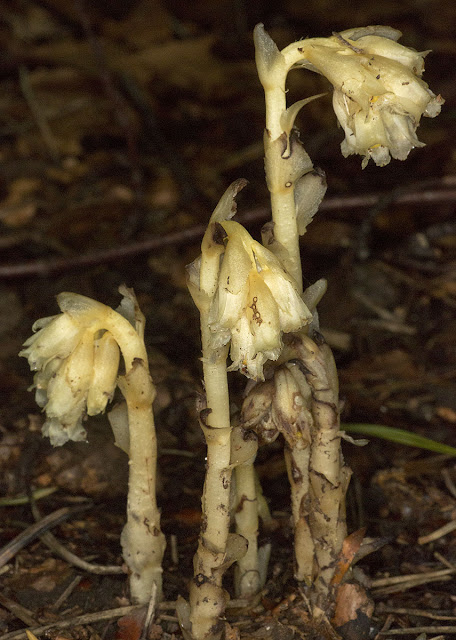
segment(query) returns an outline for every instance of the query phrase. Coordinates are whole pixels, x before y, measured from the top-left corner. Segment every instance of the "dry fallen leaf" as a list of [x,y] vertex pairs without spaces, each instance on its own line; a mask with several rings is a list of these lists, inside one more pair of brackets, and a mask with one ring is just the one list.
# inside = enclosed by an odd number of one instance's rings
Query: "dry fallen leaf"
[[357,584],[346,583],[339,586],[336,597],[336,607],[334,617],[332,622],[335,628],[342,636],[346,640],[365,640],[369,635],[369,631],[371,624],[371,619],[374,609],[374,604],[365,591],[363,587]]
[[332,585],[339,585],[342,581],[362,543],[367,528],[361,528],[345,538],[337,563],[336,569],[332,579]]

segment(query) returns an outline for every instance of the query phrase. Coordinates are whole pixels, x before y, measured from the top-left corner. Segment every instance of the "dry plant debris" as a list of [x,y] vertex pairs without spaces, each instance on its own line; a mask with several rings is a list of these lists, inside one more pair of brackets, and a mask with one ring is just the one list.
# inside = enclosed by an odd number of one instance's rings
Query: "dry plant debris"
[[[180,638],[174,610],[177,594],[184,591],[200,519],[201,465],[204,453],[193,403],[200,383],[194,361],[198,353],[197,335],[185,350],[180,339],[196,316],[184,288],[183,266],[196,252],[208,213],[225,184],[242,174],[252,183],[244,197],[241,219],[253,233],[269,215],[263,186],[262,152],[256,143],[262,131],[263,104],[252,61],[251,28],[261,18],[280,41],[346,28],[347,18],[343,3],[289,1],[271,12],[270,6],[236,3],[235,22],[228,2],[187,4],[140,0],[104,7],[100,4],[8,0],[3,8],[0,35],[4,55],[0,80],[0,214],[1,344],[0,490],[7,497],[23,496],[35,489],[58,487],[58,491],[39,501],[42,518],[25,548],[22,543],[34,521],[29,503],[1,507],[0,545],[8,557],[0,570],[0,634],[4,639],[23,638],[26,626],[37,637],[72,640],[116,637],[117,620],[138,610],[127,605],[119,544],[126,490],[126,461],[114,447],[101,420],[93,420],[91,456],[77,443],[65,452],[52,449],[37,437],[43,421],[26,389],[30,379],[16,356],[34,318],[52,313],[54,295],[65,288],[115,304],[118,283],[134,284],[148,320],[148,346],[154,380],[159,376],[156,406],[160,441],[162,517],[168,541],[174,536],[174,552],[165,557],[166,598],[149,627],[149,637],[165,640]],[[334,172],[324,213],[303,241],[303,260],[313,275],[330,277],[331,287],[321,306],[323,332],[334,339],[345,406],[344,420],[378,422],[405,428],[454,445],[456,348],[455,333],[455,140],[454,110],[455,6],[449,0],[420,7],[408,0],[392,11],[387,2],[353,7],[357,24],[389,23],[407,33],[407,39],[419,50],[434,49],[428,68],[433,82],[447,99],[447,111],[426,132],[427,152],[411,156],[409,165],[388,167],[378,179],[369,167],[360,175],[357,161],[339,162],[339,135],[328,105],[310,105],[307,131],[314,158]],[[443,638],[455,633],[456,471],[453,460],[374,441],[366,448],[345,447],[357,480],[350,495],[349,514],[353,530],[367,527],[367,536],[388,540],[381,549],[355,564],[353,571],[370,588],[375,605],[372,638]],[[290,529],[284,488],[285,467],[273,445],[261,453],[260,467],[275,526],[261,535],[275,544],[268,582],[256,603],[232,602],[228,604],[225,635],[228,640],[329,638],[329,629],[312,629],[305,600],[293,585]],[[51,529],[59,544],[81,561],[79,568],[57,557],[34,535],[62,510],[71,517]],[[296,74],[290,83],[291,96],[328,90],[318,78]],[[91,566],[116,567],[119,576],[90,574],[85,569]],[[312,133],[323,124],[332,126],[323,139]],[[72,511],[90,497],[96,502],[86,510]],[[350,620],[350,610],[341,604],[341,621]],[[171,464],[179,480],[165,472]],[[9,542],[19,544],[11,556]]]

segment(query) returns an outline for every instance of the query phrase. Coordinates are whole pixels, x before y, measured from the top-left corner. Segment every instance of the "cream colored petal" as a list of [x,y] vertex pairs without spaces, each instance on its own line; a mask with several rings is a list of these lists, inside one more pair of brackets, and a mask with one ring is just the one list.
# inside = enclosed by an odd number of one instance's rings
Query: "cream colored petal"
[[416,136],[415,131],[415,127],[412,123],[409,117],[385,112],[383,112],[383,119],[385,126],[385,130],[388,142],[388,146],[393,157],[400,160],[405,160],[411,150],[415,147],[424,147],[424,143],[420,142]]
[[369,58],[354,52],[348,48],[338,51],[321,46],[311,47],[308,58],[331,83],[334,87],[342,91],[348,96],[353,98],[360,104],[363,109],[367,108],[369,97],[373,95],[379,95],[384,92],[384,86],[368,68]]
[[249,294],[246,315],[249,322],[250,331],[253,337],[253,345],[256,352],[272,352],[282,347],[280,331],[280,323],[279,310],[276,301],[269,288],[264,282],[262,277],[254,273],[252,273],[249,279]]
[[[374,56],[370,62],[370,71],[378,77],[386,92],[391,92],[398,98],[406,98],[413,104],[415,104],[421,113],[429,101],[430,97],[427,88],[427,84],[415,75],[406,67],[395,61],[380,57]],[[379,91],[378,95],[381,95]]]
[[291,280],[288,275],[284,274],[281,267],[272,266],[274,267],[263,271],[263,279],[271,294],[275,302],[277,308],[281,330],[286,333],[296,331],[311,321],[312,315],[300,296],[294,284]]
[[247,283],[243,290],[240,290],[238,294],[231,294],[225,287],[220,286],[215,295],[212,301],[209,313],[208,321],[212,331],[218,331],[226,329],[232,329],[246,309],[247,301]]
[[117,343],[109,332],[105,332],[101,338],[95,341],[94,346],[94,356],[92,372],[92,378],[89,389],[87,401],[87,411],[88,415],[96,415],[104,411],[108,402],[112,399],[116,386],[119,367],[120,355],[120,351]]
[[71,413],[76,406],[81,411],[85,409],[85,404],[93,372],[93,361],[94,357],[93,336],[92,331],[86,330],[79,344],[62,365],[55,376],[49,381],[47,389],[48,401],[46,412],[49,417],[59,418]]
[[230,370],[238,369],[245,375],[254,379],[264,380],[263,365],[268,360],[276,360],[280,354],[282,346],[279,316],[276,303],[268,288],[256,273],[252,273],[249,279],[249,301],[246,311],[232,331],[232,341],[230,355],[233,361]]
[[74,318],[87,323],[94,317],[101,317],[109,307],[91,298],[78,294],[70,292],[62,292],[57,297],[58,304],[61,311],[70,313]]
[[421,76],[424,70],[424,57],[429,52],[418,52],[413,49],[404,46],[388,38],[370,35],[361,38],[356,41],[356,46],[362,49],[364,53],[383,57],[396,62],[409,69],[417,76]]
[[[26,348],[21,351],[19,355],[27,358],[31,369],[34,370],[40,369],[48,360],[55,357],[64,358],[70,354],[78,343],[82,334],[82,329],[78,322],[73,319],[67,314],[61,314],[55,317],[49,322],[47,318],[45,326],[27,340],[24,344]],[[40,326],[36,322],[34,326]]]
[[56,418],[48,418],[45,422],[42,428],[42,432],[44,436],[49,437],[52,446],[61,446],[70,440],[75,441],[84,441],[86,438],[86,432],[82,425],[82,417],[80,412],[73,421],[70,417],[64,422]]
[[244,288],[253,265],[253,259],[252,250],[247,250],[240,233],[231,233],[229,237],[220,272],[219,281],[219,288],[223,288],[233,294],[237,294]]

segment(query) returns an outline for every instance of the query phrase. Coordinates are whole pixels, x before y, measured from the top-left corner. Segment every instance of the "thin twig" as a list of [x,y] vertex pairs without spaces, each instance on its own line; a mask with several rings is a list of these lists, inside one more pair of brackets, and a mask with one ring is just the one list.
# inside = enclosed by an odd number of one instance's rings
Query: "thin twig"
[[[34,276],[46,277],[54,273],[61,273],[70,270],[114,262],[134,256],[137,256],[170,246],[180,246],[198,241],[203,235],[206,229],[206,225],[197,225],[175,232],[159,236],[153,236],[146,240],[112,248],[107,250],[68,257],[34,261],[12,265],[0,265],[0,279],[13,279]],[[320,207],[320,211],[328,211],[364,208],[376,203],[385,194],[378,193],[359,196],[325,198]],[[428,203],[456,202],[456,190],[436,190],[401,194],[396,201],[400,203],[421,205]],[[260,207],[246,212],[237,216],[237,220],[243,224],[255,224],[263,222],[269,218],[270,212],[267,207]]]
[[419,617],[423,617],[435,620],[444,621],[456,621],[456,616],[450,616],[437,614],[433,612],[425,610],[409,608],[397,608],[384,605],[386,606],[377,607],[376,611],[379,613],[391,613],[401,615],[407,615]]
[[420,536],[418,539],[418,544],[422,545],[436,540],[450,533],[456,529],[456,519],[450,522],[429,534],[424,536]]
[[412,580],[418,579],[439,577],[451,574],[456,572],[456,570],[448,568],[435,571],[431,571],[424,573],[409,574],[405,575],[397,576],[393,576],[385,578],[376,579],[371,582],[371,586],[373,589],[398,584]]
[[453,564],[441,554],[438,552],[434,552],[434,557],[442,563],[443,565],[456,572],[456,566]]
[[395,576],[373,580],[371,584],[372,589],[376,589],[372,594],[377,597],[398,592],[402,592],[420,585],[435,582],[445,582],[451,580],[451,575],[456,574],[456,568],[451,567],[446,569],[431,571],[425,573],[411,574],[399,576]]
[[[37,637],[41,636],[53,629],[60,628],[67,628],[80,625],[91,624],[102,621],[116,619],[133,613],[143,607],[139,605],[134,605],[93,613],[87,614],[59,620],[54,622],[29,629]],[[25,632],[25,628],[19,631],[15,631],[3,635],[1,640],[23,640]]]
[[389,630],[394,621],[394,616],[390,614],[389,614],[386,619],[381,630],[377,633],[374,639],[375,640],[379,640],[381,634]]
[[397,635],[395,636],[404,635],[426,633],[431,633],[456,634],[456,626],[425,626],[421,627],[414,627],[398,629],[391,629],[387,631],[381,631],[378,635]]
[[[122,567],[117,565],[113,566],[107,566],[92,564],[80,558],[67,549],[51,532],[48,531],[40,536],[40,540],[54,553],[70,564],[86,572],[98,575],[112,575],[125,573]],[[31,507],[32,513],[37,522],[41,521],[41,515],[35,500],[31,496]]]
[[73,591],[78,585],[82,579],[82,575],[77,575],[51,606],[50,609],[55,612],[60,608],[65,601],[66,601]]
[[[38,637],[56,628],[67,628],[75,626],[92,624],[98,622],[115,619],[130,615],[139,610],[144,609],[144,605],[133,605],[77,616],[58,620],[48,624],[30,628],[28,630]],[[0,640],[24,640],[25,629],[23,629],[4,634]],[[176,606],[176,601],[162,602],[157,604],[157,610],[175,610]],[[247,606],[249,601],[238,599],[229,602],[227,608],[235,608],[239,606]]]
[[71,508],[65,507],[57,510],[43,518],[39,521],[30,526],[22,532],[0,550],[0,567],[2,567],[22,549],[38,537],[53,527],[54,527],[70,517],[75,513],[88,508],[86,505]]
[[152,587],[152,591],[147,610],[146,616],[143,627],[140,640],[146,640],[149,636],[149,628],[153,622],[155,613],[157,596],[157,584],[153,583]]
[[425,577],[421,579],[417,579],[411,580],[378,589],[371,594],[377,598],[384,597],[391,594],[398,593],[402,593],[418,586],[425,585],[435,582],[448,582],[452,580],[451,575],[445,575],[443,576]]
[[456,486],[453,481],[451,477],[449,469],[445,468],[441,470],[441,474],[444,480],[446,486],[448,490],[455,499],[456,497]]
[[17,618],[27,625],[38,625],[37,621],[33,617],[32,612],[28,609],[1,593],[0,594],[0,603],[3,607],[9,611]]

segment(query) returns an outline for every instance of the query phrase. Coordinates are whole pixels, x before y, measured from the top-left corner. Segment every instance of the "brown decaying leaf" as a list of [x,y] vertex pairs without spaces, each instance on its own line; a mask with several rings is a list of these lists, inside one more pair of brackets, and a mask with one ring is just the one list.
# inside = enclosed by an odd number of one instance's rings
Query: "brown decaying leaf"
[[141,609],[136,611],[135,611],[128,615],[123,617],[118,620],[115,638],[117,640],[140,640],[142,633],[146,615],[145,609]]
[[374,610],[374,603],[367,595],[363,587],[357,584],[345,583],[339,587],[336,598],[336,607],[334,617],[332,621],[335,627],[343,636],[347,640],[364,640],[368,635],[371,617]]
[[362,543],[367,529],[364,527],[354,532],[346,537],[343,543],[342,549],[339,557],[334,575],[331,581],[332,585],[340,585]]

